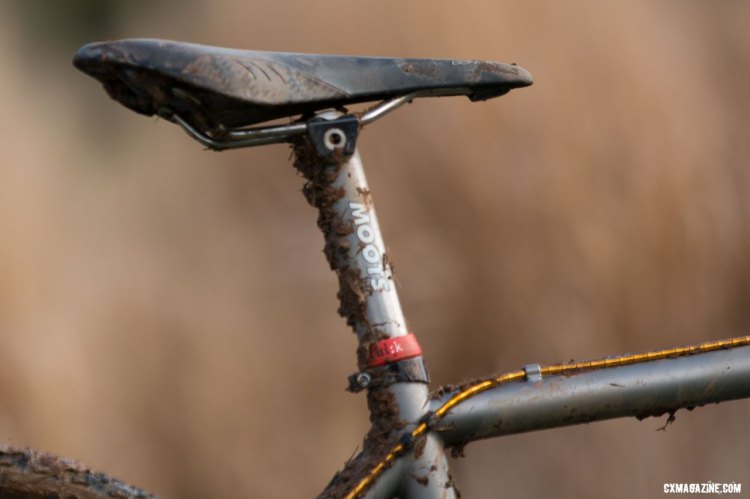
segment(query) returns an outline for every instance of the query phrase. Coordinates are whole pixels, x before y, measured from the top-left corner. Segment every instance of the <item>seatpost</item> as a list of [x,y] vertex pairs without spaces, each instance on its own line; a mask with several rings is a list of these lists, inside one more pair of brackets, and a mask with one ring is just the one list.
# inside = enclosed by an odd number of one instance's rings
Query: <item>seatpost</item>
[[[308,132],[293,141],[295,166],[306,179],[303,191],[308,202],[319,210],[318,225],[325,237],[324,253],[331,268],[338,276],[340,305],[338,311],[352,328],[358,339],[357,358],[359,372],[349,378],[349,391],[366,390],[372,426],[363,446],[363,455],[377,456],[387,452],[394,439],[416,424],[426,411],[428,404],[428,378],[415,336],[409,332],[401,307],[390,261],[356,144],[360,124],[356,117],[328,111],[320,114],[308,122]],[[402,465],[411,469],[420,468],[422,474],[448,476],[442,445],[428,437],[422,466],[412,460]],[[445,487],[449,480],[431,480],[435,490],[421,483],[416,485],[421,491],[418,497],[440,497],[453,487]],[[377,497],[388,494],[383,488],[400,480],[389,480],[384,476],[370,493]],[[350,471],[338,475],[353,479],[358,475],[356,461],[347,465]],[[406,498],[414,495],[407,493],[402,482],[401,491]]]
[[[358,339],[357,359],[360,373],[352,378],[349,389],[353,391],[386,387],[390,381],[412,381],[408,395],[395,402],[402,411],[412,412],[408,408],[416,402],[419,407],[412,417],[420,415],[426,398],[426,374],[414,373],[414,379],[381,380],[376,377],[382,373],[368,371],[375,364],[381,365],[400,362],[399,354],[404,353],[412,363],[422,364],[421,355],[415,340],[396,344],[409,334],[393,277],[392,269],[356,143],[359,125],[356,118],[326,111],[309,123],[309,132],[294,144],[295,166],[307,180],[303,191],[308,202],[319,210],[318,224],[325,238],[324,252],[331,268],[338,275],[340,304],[338,312],[352,328]],[[377,345],[387,350],[390,344],[391,357],[388,351],[377,353]]]

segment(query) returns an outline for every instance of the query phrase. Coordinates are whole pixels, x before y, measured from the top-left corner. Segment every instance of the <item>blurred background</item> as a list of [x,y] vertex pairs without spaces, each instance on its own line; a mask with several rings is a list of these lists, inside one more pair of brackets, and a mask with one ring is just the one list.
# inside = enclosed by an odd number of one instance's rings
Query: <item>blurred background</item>
[[[314,497],[358,447],[369,425],[363,396],[345,393],[346,376],[355,370],[355,338],[336,314],[336,281],[325,263],[314,210],[305,203],[285,145],[216,154],[204,150],[173,125],[133,114],[109,99],[97,83],[70,66],[73,51],[88,41],[129,37],[154,37],[249,49],[405,57],[475,58],[519,63],[535,76],[534,86],[479,105],[462,98],[421,100],[364,130],[360,145],[411,328],[419,335],[434,382],[440,384],[519,367],[694,343],[750,333],[750,30],[750,4],[741,1],[521,2],[408,2],[181,0],[1,1],[0,5],[0,441],[74,458],[166,497]],[[459,489],[468,497],[657,497],[665,482],[738,482],[750,490],[750,401],[740,401],[684,412],[666,432],[656,432],[666,419],[621,420],[469,444],[465,458],[452,460]]]

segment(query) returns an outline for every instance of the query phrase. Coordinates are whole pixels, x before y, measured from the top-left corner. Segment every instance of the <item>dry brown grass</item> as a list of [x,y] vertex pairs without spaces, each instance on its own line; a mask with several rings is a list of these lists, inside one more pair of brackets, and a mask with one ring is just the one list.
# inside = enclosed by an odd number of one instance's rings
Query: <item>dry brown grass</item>
[[[750,3],[736,1],[532,2],[324,2],[261,3],[193,0],[189,2],[114,2],[110,22],[88,27],[75,24],[85,10],[68,12],[64,24],[60,8],[31,12],[20,3],[0,3],[0,137],[0,242],[0,440],[74,457],[168,497],[304,497],[316,494],[360,442],[367,420],[363,399],[343,392],[345,378],[354,368],[354,338],[336,315],[335,280],[325,266],[321,241],[283,146],[219,154],[204,152],[174,127],[126,112],[68,63],[76,47],[92,38],[150,36],[258,49],[375,55],[474,58],[516,62],[532,71],[536,85],[480,105],[457,99],[419,102],[365,131],[361,146],[412,329],[419,333],[432,376],[439,384],[534,362],[545,363],[722,338],[750,331],[750,141],[747,134],[750,111]],[[625,420],[473,444],[455,465],[459,486],[470,497],[647,497],[660,495],[664,481],[736,481],[750,487],[747,401],[682,414],[666,433],[654,433],[660,422]],[[84,9],[96,2],[78,1],[70,9]]]

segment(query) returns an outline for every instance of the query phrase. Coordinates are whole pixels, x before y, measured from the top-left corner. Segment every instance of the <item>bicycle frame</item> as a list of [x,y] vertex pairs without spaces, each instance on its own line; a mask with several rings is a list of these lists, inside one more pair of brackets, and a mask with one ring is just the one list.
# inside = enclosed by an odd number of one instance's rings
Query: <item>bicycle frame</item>
[[[517,371],[454,387],[440,388],[431,398],[428,394],[428,377],[422,363],[421,350],[406,341],[410,336],[392,278],[392,270],[359,154],[355,145],[359,124],[354,117],[327,112],[308,122],[308,132],[293,139],[296,168],[308,179],[303,191],[309,203],[319,210],[318,225],[324,234],[326,258],[339,279],[340,313],[357,335],[359,373],[350,377],[350,391],[366,390],[372,426],[364,441],[363,451],[339,472],[319,497],[416,498],[457,497],[445,454],[446,447],[461,448],[473,440],[628,416],[640,418],[668,414],[670,423],[676,410],[750,396],[750,336],[689,347],[544,367],[532,363]],[[388,348],[409,352],[380,352],[389,362],[372,364],[372,353]]]

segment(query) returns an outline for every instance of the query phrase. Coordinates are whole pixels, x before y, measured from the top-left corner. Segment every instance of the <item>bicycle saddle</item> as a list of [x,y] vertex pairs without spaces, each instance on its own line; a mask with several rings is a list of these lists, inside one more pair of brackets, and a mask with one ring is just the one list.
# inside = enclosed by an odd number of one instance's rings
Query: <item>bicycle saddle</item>
[[154,39],[133,39],[88,44],[78,50],[73,61],[76,67],[100,81],[110,96],[132,110],[147,115],[161,114],[168,117],[174,112],[196,127],[214,133],[276,119],[308,114],[327,108],[338,108],[355,103],[384,100],[411,94],[416,97],[466,95],[474,102],[502,95],[514,88],[531,85],[531,74],[518,66],[493,62],[434,59],[411,59],[362,57],[237,50]]

